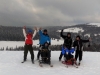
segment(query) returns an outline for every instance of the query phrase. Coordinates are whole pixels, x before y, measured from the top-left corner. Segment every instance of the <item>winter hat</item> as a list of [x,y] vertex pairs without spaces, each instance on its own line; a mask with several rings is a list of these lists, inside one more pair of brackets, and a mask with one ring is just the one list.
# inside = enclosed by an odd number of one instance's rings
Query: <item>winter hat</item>
[[69,33],[68,31],[67,35],[71,35],[70,31]]
[[47,32],[47,28],[46,30],[45,28],[43,32]]
[[75,37],[80,39],[82,38],[78,35]]
[[32,30],[30,29],[29,28],[28,33],[32,33]]
[[67,38],[69,34],[71,37],[71,35],[70,31],[69,33],[68,31],[67,36]]

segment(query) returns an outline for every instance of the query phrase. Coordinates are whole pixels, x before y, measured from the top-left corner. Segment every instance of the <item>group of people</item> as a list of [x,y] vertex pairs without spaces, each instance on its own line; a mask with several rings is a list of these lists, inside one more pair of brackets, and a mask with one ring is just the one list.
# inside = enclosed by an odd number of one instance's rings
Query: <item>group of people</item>
[[[25,39],[24,53],[24,57],[23,61],[24,63],[27,59],[27,54],[29,50],[31,55],[31,60],[34,65],[34,54],[32,46],[33,44],[33,39],[38,31],[40,36],[39,41],[39,45],[40,43],[39,50],[37,56],[37,60],[39,60],[41,53],[41,47],[46,44],[48,44],[48,48],[50,44],[51,46],[51,40],[48,34],[46,29],[45,28],[42,33],[42,29],[40,27],[39,29],[35,27],[34,29],[34,33],[33,34],[32,30],[28,30],[28,32],[26,32],[26,28],[24,25],[23,30],[23,32]],[[59,61],[61,61],[63,54],[66,59],[67,60],[71,58],[74,58],[72,54],[74,52],[70,50],[72,50],[72,46],[75,50],[75,61],[77,61],[78,56],[79,58],[79,63],[78,63],[79,65],[82,59],[83,44],[84,43],[91,41],[91,39],[85,40],[81,39],[81,38],[78,34],[78,37],[77,35],[75,41],[73,42],[71,37],[71,33],[67,33],[67,35],[63,35],[63,29],[60,34],[60,35],[64,40],[63,47],[62,45],[62,50],[59,57]]]
[[[67,35],[63,35],[63,31],[62,29],[60,36],[61,34],[61,36],[64,40],[64,45],[63,43],[62,51],[59,57],[59,61],[61,61],[62,55],[63,57],[63,54],[67,61],[68,60],[72,58],[74,58],[74,56],[72,54],[74,51],[75,50],[75,61],[76,65],[78,63],[76,62],[78,57],[79,57],[79,61],[78,65],[80,65],[82,59],[83,49],[83,43],[86,43],[91,41],[91,38],[90,38],[87,40],[80,39],[82,38],[78,35],[76,37],[75,41],[73,42],[71,37],[71,33],[67,33]],[[65,51],[67,52],[64,52]]]
[[48,47],[51,43],[51,40],[48,34],[47,35],[47,31],[45,28],[42,33],[42,29],[40,27],[39,29],[35,27],[34,30],[34,34],[32,30],[28,30],[26,33],[26,28],[24,25],[23,30],[23,32],[25,39],[24,54],[24,58],[23,61],[24,63],[27,59],[27,55],[29,50],[31,55],[31,60],[34,65],[34,54],[32,46],[33,44],[33,39],[38,31],[40,36],[39,42],[40,46],[39,45],[39,50],[37,55],[37,59],[38,61],[41,53],[41,47],[46,44],[45,43],[49,44],[48,45]]

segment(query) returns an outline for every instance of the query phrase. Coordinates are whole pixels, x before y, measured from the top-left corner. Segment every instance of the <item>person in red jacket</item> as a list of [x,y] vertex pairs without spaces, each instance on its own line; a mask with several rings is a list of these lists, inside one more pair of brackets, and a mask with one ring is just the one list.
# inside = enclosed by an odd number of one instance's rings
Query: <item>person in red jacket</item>
[[24,54],[24,59],[22,63],[24,63],[26,61],[28,52],[29,50],[31,55],[31,60],[34,65],[34,54],[32,46],[33,44],[33,38],[35,37],[37,30],[37,29],[36,27],[33,34],[32,31],[33,30],[28,30],[28,33],[26,33],[26,27],[24,26],[23,28],[23,32],[25,39]]

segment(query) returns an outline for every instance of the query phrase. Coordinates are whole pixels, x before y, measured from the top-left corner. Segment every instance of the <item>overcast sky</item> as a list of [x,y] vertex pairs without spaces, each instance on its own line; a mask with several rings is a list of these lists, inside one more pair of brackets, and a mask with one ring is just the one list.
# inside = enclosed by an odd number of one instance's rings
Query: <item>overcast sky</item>
[[26,25],[30,26],[34,25],[35,26],[39,25],[40,26],[49,26],[66,25],[70,25],[86,23],[95,22],[100,22],[100,0],[0,0],[0,25],[5,25],[18,26],[22,26]]

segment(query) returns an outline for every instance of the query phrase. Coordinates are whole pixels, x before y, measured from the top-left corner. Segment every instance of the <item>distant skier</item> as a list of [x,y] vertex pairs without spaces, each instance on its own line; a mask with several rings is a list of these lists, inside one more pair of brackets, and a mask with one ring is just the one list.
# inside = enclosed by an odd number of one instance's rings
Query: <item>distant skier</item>
[[[64,45],[66,45],[67,49],[69,49],[70,51],[72,44],[72,42],[71,33],[67,33],[67,35],[63,35],[63,29],[60,34],[60,35],[64,40]],[[61,51],[59,58],[59,60],[60,62],[63,55],[62,52]]]
[[32,30],[28,30],[28,33],[26,33],[26,27],[24,25],[23,30],[23,32],[25,39],[24,54],[24,59],[22,63],[24,63],[25,62],[27,58],[28,50],[30,51],[31,56],[31,60],[34,65],[34,54],[32,46],[33,44],[33,38],[35,37],[37,30],[37,28],[34,28],[34,30],[35,30],[33,35]]
[[39,41],[40,47],[37,55],[37,59],[38,61],[40,56],[41,50],[41,48],[47,41],[49,46],[51,44],[51,40],[48,34],[46,29],[43,30],[43,33],[40,27],[39,32],[40,37]]
[[87,42],[91,41],[91,39],[87,40],[85,40],[81,39],[79,35],[75,37],[77,38],[76,39],[73,44],[73,48],[74,46],[76,50],[75,52],[75,56],[76,62],[78,57],[79,57],[79,63],[78,64],[76,63],[78,65],[80,65],[82,58],[83,47],[83,43],[87,43]]

